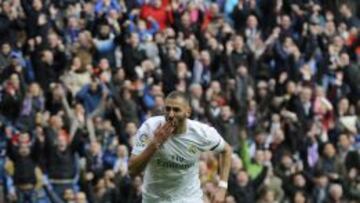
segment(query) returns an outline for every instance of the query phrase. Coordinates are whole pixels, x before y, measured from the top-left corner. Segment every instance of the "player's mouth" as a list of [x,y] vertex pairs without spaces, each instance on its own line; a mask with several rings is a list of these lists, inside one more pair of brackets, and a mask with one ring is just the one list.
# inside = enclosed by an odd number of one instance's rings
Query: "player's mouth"
[[167,116],[166,121],[171,123],[171,125],[175,127],[177,123],[177,120],[173,117],[168,117]]

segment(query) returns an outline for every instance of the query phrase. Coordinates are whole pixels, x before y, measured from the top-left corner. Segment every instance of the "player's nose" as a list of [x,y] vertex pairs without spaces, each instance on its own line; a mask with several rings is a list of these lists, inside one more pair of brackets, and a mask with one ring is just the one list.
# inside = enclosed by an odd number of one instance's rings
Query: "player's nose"
[[172,119],[174,116],[175,115],[173,110],[169,110],[168,113],[168,117]]

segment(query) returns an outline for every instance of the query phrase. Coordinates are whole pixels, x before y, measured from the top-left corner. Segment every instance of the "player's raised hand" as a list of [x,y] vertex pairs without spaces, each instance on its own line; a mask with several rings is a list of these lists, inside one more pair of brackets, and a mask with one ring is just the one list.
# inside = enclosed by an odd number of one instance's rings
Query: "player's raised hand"
[[171,135],[174,131],[175,129],[173,122],[169,121],[168,120],[165,124],[161,124],[155,132],[154,135],[154,140],[159,144],[163,144]]

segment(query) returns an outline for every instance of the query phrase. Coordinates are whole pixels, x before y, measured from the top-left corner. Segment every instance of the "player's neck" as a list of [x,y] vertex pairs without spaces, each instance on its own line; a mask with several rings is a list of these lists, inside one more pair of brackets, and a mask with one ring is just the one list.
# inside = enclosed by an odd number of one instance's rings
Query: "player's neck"
[[179,123],[178,127],[175,129],[174,134],[177,135],[185,133],[187,128],[187,123],[185,119],[183,122]]

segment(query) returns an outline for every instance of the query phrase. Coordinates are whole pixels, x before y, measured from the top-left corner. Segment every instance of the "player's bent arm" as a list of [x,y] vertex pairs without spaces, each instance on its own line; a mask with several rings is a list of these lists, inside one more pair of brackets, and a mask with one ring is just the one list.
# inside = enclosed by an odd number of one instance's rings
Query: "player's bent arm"
[[224,149],[221,153],[220,151],[220,181],[223,181],[227,183],[228,181],[229,176],[231,167],[232,153],[233,152],[231,146],[227,143],[225,143]]
[[227,188],[228,186],[228,181],[230,170],[231,164],[232,148],[228,145],[230,144],[225,143],[223,151],[220,152],[220,161],[219,159],[220,165],[220,173],[219,190],[217,190],[214,194],[212,201],[212,202],[217,203],[221,203],[225,202]]
[[134,177],[140,174],[146,167],[146,166],[159,147],[159,144],[154,141],[153,141],[149,143],[149,145],[144,149],[146,150],[142,151],[139,155],[132,155],[129,161],[129,165],[128,167],[129,171],[129,175],[132,177]]
[[174,126],[171,122],[167,122],[163,125],[161,125],[155,130],[153,138],[151,142],[147,145],[145,149],[141,151],[137,156],[133,154],[129,162],[129,175],[133,177],[141,173],[146,167],[148,163],[151,159],[152,157],[162,144],[167,140],[174,130]]

